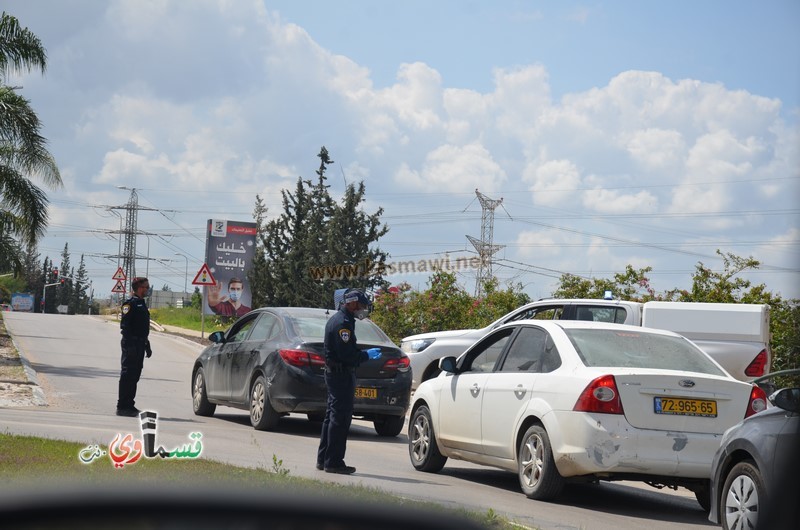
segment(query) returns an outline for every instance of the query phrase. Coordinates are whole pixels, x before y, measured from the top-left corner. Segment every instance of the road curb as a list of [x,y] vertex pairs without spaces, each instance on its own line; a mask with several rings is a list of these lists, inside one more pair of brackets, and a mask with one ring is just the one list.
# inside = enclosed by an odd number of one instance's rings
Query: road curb
[[48,406],[48,404],[44,393],[38,380],[38,376],[28,360],[24,355],[22,350],[20,349],[13,336],[9,332],[9,336],[21,362],[28,381],[32,383],[32,405],[39,406]]

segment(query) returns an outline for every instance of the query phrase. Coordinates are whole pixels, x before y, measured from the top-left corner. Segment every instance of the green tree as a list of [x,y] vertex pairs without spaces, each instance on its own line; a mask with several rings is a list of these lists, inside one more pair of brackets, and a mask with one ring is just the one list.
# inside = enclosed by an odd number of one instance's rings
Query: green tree
[[44,283],[44,279],[41,272],[40,263],[40,257],[36,244],[30,244],[26,246],[23,260],[22,273],[26,286],[26,292],[35,294],[37,302],[40,298],[41,290]]
[[200,310],[202,305],[202,295],[198,286],[195,286],[194,291],[192,294],[190,303],[192,308]]
[[526,294],[522,293],[520,285],[512,285],[503,290],[499,289],[498,281],[494,278],[483,284],[484,297],[475,298],[459,285],[455,273],[437,270],[429,277],[427,290],[421,292],[413,291],[410,285],[406,283],[380,290],[375,298],[374,309],[371,318],[377,324],[396,342],[407,336],[420,333],[458,329],[483,328],[500,317],[530,300]]
[[253,215],[257,228],[256,245],[251,269],[249,270],[247,279],[251,286],[252,296],[252,307],[256,308],[268,305],[268,300],[271,300],[274,295],[274,290],[268,291],[272,286],[268,272],[265,249],[267,244],[265,240],[266,234],[266,217],[268,210],[262,198],[256,194],[256,202],[254,208]]
[[[357,186],[348,186],[340,205],[331,198],[326,173],[328,166],[333,163],[326,148],[322,147],[318,155],[320,161],[316,183],[298,177],[294,192],[282,190],[283,213],[269,222],[264,222],[266,210],[258,196],[254,213],[258,230],[258,242],[253,267],[249,276],[254,294],[254,303],[261,305],[288,306],[333,307],[333,290],[343,287],[356,286],[370,289],[383,284],[383,275],[379,265],[373,268],[365,265],[385,263],[386,254],[373,246],[388,230],[380,225],[381,208],[373,215],[366,214],[361,207],[366,192],[362,182]],[[327,272],[323,277],[312,277],[311,271],[322,268]]]
[[[696,265],[696,270],[692,277],[692,287],[690,291],[678,291],[678,301],[697,302],[712,302],[729,303],[740,302],[742,298],[748,296],[752,299],[756,294],[747,295],[752,286],[750,281],[737,275],[745,271],[758,269],[760,262],[751,257],[745,258],[717,250],[716,253],[723,259],[723,271],[716,273],[700,262]],[[766,287],[760,285],[757,289],[758,292],[765,292]]]
[[21,276],[9,274],[7,275],[0,276],[0,302],[10,304],[11,302],[11,295],[14,293],[23,291],[25,287],[25,281]]
[[384,286],[383,275],[379,272],[385,269],[388,254],[373,244],[388,232],[388,227],[381,224],[380,217],[383,213],[383,208],[379,208],[374,214],[367,214],[361,206],[365,199],[365,187],[362,181],[357,185],[347,185],[344,196],[327,224],[327,250],[329,264],[349,264],[356,269],[356,277],[348,277],[344,268],[340,279],[322,283],[324,293],[330,293],[336,288],[342,287],[344,282],[349,286],[371,291]]
[[47,255],[42,262],[41,271],[43,290],[39,294],[44,295],[44,306],[40,305],[45,313],[55,313],[56,311],[57,302],[55,286],[45,287],[43,286],[55,283],[56,278],[53,272],[55,265]]
[[648,274],[652,271],[652,267],[645,267],[637,270],[628,264],[624,273],[615,273],[612,279],[600,278],[585,278],[568,274],[562,275],[559,286],[554,292],[554,298],[577,298],[600,299],[604,297],[606,292],[610,292],[614,298],[633,301],[646,301],[658,298],[656,294],[650,285]]
[[48,201],[44,192],[30,179],[36,177],[52,188],[62,185],[60,174],[53,158],[46,148],[46,140],[41,134],[41,124],[29,101],[17,93],[17,88],[8,85],[8,77],[13,74],[32,71],[37,69],[44,73],[46,66],[46,51],[39,39],[26,28],[22,28],[16,18],[4,12],[0,17],[0,271],[12,269],[21,271],[24,257],[22,248],[35,242],[45,234],[48,217],[47,211]]
[[73,297],[74,287],[72,279],[73,275],[73,271],[71,267],[68,243],[65,243],[61,256],[61,262],[59,268],[59,279],[60,283],[54,287],[55,291],[56,306],[63,305],[69,307]]
[[89,312],[90,302],[88,290],[89,288],[89,279],[85,264],[84,256],[82,253],[78,268],[74,275],[74,288],[71,301],[69,305],[69,314],[86,314]]

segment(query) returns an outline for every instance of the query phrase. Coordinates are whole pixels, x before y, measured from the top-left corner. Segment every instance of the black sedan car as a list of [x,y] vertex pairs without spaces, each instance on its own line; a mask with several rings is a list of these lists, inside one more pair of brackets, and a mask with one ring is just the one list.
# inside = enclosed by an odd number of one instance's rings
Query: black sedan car
[[[800,388],[793,387],[780,390],[772,394],[769,399],[773,406],[744,420],[726,431],[712,463],[710,521],[720,524],[726,529],[785,528],[797,528],[797,473],[800,469]],[[794,523],[789,523],[788,519],[794,519]]]
[[[278,424],[279,418],[291,413],[306,414],[310,421],[322,421],[326,410],[325,363],[323,344],[324,330],[332,311],[312,308],[261,308],[244,315],[226,332],[216,331],[208,337],[213,343],[200,354],[193,366],[191,388],[195,415],[212,416],[218,404],[249,410],[251,423],[258,430],[273,430]],[[412,379],[409,360],[375,323],[365,319],[357,322],[355,329],[359,348],[381,348],[380,358],[363,362],[357,369],[354,417],[372,421],[377,433],[382,436],[396,436],[401,432],[409,405]]]

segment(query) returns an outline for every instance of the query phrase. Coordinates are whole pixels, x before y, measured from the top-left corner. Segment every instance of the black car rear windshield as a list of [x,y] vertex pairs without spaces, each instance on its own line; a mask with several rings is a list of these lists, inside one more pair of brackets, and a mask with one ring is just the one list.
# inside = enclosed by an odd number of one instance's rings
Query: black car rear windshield
[[[323,342],[325,327],[330,315],[322,313],[316,315],[307,314],[301,315],[294,315],[291,317],[294,323],[295,328],[302,339],[307,342]],[[355,331],[358,343],[380,344],[393,345],[391,341],[382,331],[378,326],[368,320],[361,320],[356,322]]]
[[585,365],[591,367],[622,367],[679,370],[715,375],[725,375],[721,369],[693,344],[681,337],[640,332],[628,330],[590,329],[566,329],[565,331]]

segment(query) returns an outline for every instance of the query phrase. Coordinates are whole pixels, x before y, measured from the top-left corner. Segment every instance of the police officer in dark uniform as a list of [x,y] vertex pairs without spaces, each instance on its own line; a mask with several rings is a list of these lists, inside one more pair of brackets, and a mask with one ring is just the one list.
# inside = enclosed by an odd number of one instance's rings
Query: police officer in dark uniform
[[138,415],[140,411],[134,406],[137,386],[141,373],[145,356],[149,357],[153,354],[149,344],[150,314],[144,299],[149,289],[149,282],[147,278],[139,277],[133,279],[131,284],[133,296],[124,302],[121,308],[121,320],[120,325],[122,337],[121,342],[121,367],[116,415],[134,417]]
[[381,356],[379,347],[364,351],[358,349],[355,331],[355,319],[365,319],[369,314],[371,304],[368,298],[362,291],[355,289],[347,289],[339,309],[327,322],[324,339],[324,346],[326,359],[325,380],[327,387],[327,409],[323,423],[316,467],[329,473],[352,474],[356,468],[345,464],[344,459],[347,438],[352,419],[356,379],[355,372],[360,363],[370,358],[375,359]]

